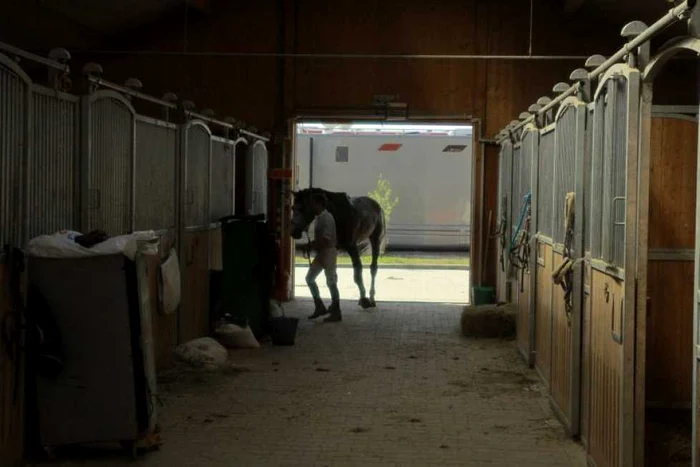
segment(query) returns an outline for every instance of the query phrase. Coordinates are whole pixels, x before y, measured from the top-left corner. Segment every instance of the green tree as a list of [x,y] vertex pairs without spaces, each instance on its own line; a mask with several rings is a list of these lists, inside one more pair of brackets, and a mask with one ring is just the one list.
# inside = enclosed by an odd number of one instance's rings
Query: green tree
[[390,220],[392,212],[399,202],[399,197],[392,197],[392,189],[389,180],[385,179],[380,173],[376,189],[368,193],[368,196],[376,201],[380,205],[384,212],[385,220],[388,227]]

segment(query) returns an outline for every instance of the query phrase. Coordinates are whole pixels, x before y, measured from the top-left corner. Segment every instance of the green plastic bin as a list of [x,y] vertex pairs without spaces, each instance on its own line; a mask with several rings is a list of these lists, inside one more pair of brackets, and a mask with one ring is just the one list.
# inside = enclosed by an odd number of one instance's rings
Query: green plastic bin
[[495,303],[495,287],[489,287],[477,286],[472,288],[473,305],[477,306],[482,305]]
[[266,277],[267,257],[265,238],[266,225],[262,216],[229,216],[221,220],[222,226],[223,268],[222,281],[222,305],[221,314],[229,314],[236,325],[249,326],[258,339],[269,332],[269,305],[268,301],[269,285]]

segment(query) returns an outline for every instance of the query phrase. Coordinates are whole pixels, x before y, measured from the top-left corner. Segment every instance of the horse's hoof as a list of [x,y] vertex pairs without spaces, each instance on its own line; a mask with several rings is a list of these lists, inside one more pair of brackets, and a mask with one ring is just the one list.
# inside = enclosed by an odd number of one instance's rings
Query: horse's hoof
[[363,309],[367,309],[372,307],[372,302],[367,298],[362,298],[359,303],[360,305]]
[[376,306],[376,301],[372,299],[370,299],[370,307],[372,308],[376,308],[377,304]]

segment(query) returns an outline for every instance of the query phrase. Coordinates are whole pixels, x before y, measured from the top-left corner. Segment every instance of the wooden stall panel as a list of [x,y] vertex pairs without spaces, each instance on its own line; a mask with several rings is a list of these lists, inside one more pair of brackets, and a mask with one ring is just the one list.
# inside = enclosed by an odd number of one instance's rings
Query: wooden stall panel
[[159,256],[147,256],[149,291],[152,314],[152,329],[154,345],[154,352],[156,363],[156,369],[159,370],[170,364],[172,360],[172,351],[177,344],[177,314],[173,313],[164,315],[159,304],[159,279],[161,262]]
[[591,349],[590,345],[591,333],[591,301],[590,287],[591,281],[591,265],[587,262],[584,268],[584,289],[582,309],[582,341],[581,382],[582,386],[581,391],[581,440],[585,447],[588,443],[588,435],[590,411],[590,401],[591,397],[590,392],[591,384],[590,375]]
[[[552,246],[541,243],[538,245],[538,265],[536,307],[536,346],[535,344],[536,353],[535,366],[546,384],[549,388],[550,380],[551,356],[552,316],[552,280],[551,275],[553,271],[552,256]],[[544,266],[539,264],[544,259]]]
[[595,269],[592,273],[591,297],[590,360],[588,367],[590,386],[588,452],[597,467],[615,467],[619,465],[620,388],[622,361],[622,346],[613,339],[613,332],[620,333],[621,323],[620,305],[623,295],[623,283]]
[[510,295],[510,302],[516,305],[518,304],[519,292],[519,284],[514,280],[510,280],[507,282],[508,286]]
[[[16,366],[22,364],[21,355],[19,355],[20,360],[14,359],[7,352],[6,342],[3,341],[0,349],[0,465],[12,467],[21,465],[23,452],[22,395],[22,373],[17,379]],[[13,323],[13,318],[7,315],[11,312],[10,296],[6,265],[0,264],[0,323],[7,323],[8,329]],[[5,339],[3,334],[0,339]]]
[[222,235],[221,226],[211,230],[210,241],[210,269],[214,271],[223,271],[223,254]]
[[530,340],[530,311],[529,300],[530,278],[529,273],[525,273],[522,280],[518,280],[517,290],[518,294],[517,305],[518,303],[517,330],[517,345],[526,362],[530,362],[531,345]]
[[[550,391],[553,399],[561,414],[568,421],[572,420],[569,406],[571,398],[571,322],[566,312],[563,289],[558,285],[552,283],[552,325],[551,336],[552,344],[551,367],[551,387]],[[555,270],[563,263],[563,256],[555,251],[553,261]]]
[[185,265],[182,272],[183,279],[182,296],[182,302],[180,314],[180,325],[179,334],[181,343],[209,334],[209,276],[210,230],[196,232],[189,232],[184,235],[183,242],[183,256],[180,263]]

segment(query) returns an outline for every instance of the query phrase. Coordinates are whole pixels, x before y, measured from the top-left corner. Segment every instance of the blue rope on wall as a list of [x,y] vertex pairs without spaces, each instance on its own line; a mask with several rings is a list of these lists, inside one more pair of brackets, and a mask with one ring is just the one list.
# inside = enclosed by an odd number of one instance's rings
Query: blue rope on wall
[[525,196],[518,224],[516,229],[514,233],[511,238],[511,250],[514,243],[522,227],[523,222],[528,208],[531,202],[531,192],[528,192]]

